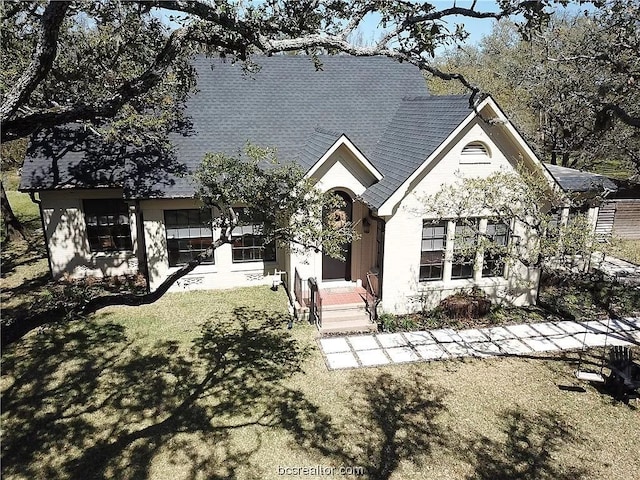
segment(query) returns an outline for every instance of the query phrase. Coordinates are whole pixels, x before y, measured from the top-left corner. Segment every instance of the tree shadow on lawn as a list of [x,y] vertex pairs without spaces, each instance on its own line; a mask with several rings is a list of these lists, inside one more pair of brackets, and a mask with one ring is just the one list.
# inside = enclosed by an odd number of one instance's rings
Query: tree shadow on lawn
[[[164,341],[150,347],[141,347],[128,340],[122,326],[97,321],[71,322],[27,338],[3,353],[3,416],[2,475],[32,478],[153,478],[155,468],[174,469],[184,478],[234,478],[238,469],[260,471],[249,459],[259,447],[260,439],[253,440],[254,445],[240,445],[232,437],[235,430],[243,427],[288,425],[276,400],[286,398],[290,409],[298,411],[313,407],[300,392],[284,387],[283,381],[299,371],[308,351],[288,335],[285,316],[238,308],[230,321],[211,319],[194,342],[190,352],[185,351],[174,341]],[[317,411],[312,409],[304,415],[312,419]]]
[[[444,399],[447,392],[431,385],[428,376],[422,371],[417,369],[403,378],[386,373],[380,373],[373,378],[362,380],[354,375],[345,424],[338,426],[328,417],[309,409],[297,410],[287,402],[280,402],[281,417],[284,421],[283,426],[294,434],[295,442],[294,447],[315,450],[326,458],[332,459],[336,465],[363,467],[367,478],[374,480],[388,480],[403,461],[410,461],[419,467],[429,458],[434,445],[447,445],[448,438],[439,421],[438,415],[445,411]],[[303,417],[312,412],[313,418]]]
[[483,436],[461,442],[459,452],[467,462],[472,461],[475,469],[466,479],[473,480],[527,480],[531,479],[546,480],[578,480],[585,477],[587,471],[580,466],[560,465],[557,458],[560,451],[569,444],[583,442],[572,427],[562,420],[561,416],[553,412],[543,412],[533,413],[525,412],[520,409],[512,409],[504,412],[503,419],[503,432],[506,437],[504,442]]

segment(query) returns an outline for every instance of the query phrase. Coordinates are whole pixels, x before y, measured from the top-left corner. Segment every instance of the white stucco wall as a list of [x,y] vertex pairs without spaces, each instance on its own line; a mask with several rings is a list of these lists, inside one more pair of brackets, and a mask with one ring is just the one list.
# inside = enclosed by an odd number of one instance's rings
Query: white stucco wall
[[[370,186],[377,181],[375,176],[367,170],[347,146],[342,145],[333,152],[318,168],[314,169],[311,178],[315,179],[317,187],[324,191],[341,190],[349,194],[353,200],[360,195]],[[368,234],[364,232],[362,221],[368,214],[368,208],[359,201],[353,201],[352,218],[356,232],[359,238],[352,243],[351,258],[351,281],[364,280],[367,271],[375,265],[375,243],[376,227],[373,220]],[[296,267],[303,278],[315,277],[321,282],[322,276],[322,253],[310,251],[302,252],[292,251],[289,265],[287,270],[291,288],[293,288],[294,271]]]
[[[444,268],[443,280],[419,282],[419,269],[423,220],[427,218],[424,198],[437,192],[443,184],[452,184],[461,175],[467,177],[485,177],[502,168],[513,170],[521,156],[513,144],[503,137],[498,127],[491,127],[479,121],[473,121],[469,126],[459,133],[452,143],[453,146],[441,152],[428,169],[412,183],[407,193],[396,206],[394,214],[384,217],[387,222],[384,250],[382,311],[405,313],[435,307],[442,299],[460,289],[476,285],[481,288],[496,302],[507,302],[517,305],[531,304],[535,301],[538,282],[538,271],[529,271],[521,265],[506,270],[506,277],[481,278],[481,272],[476,271],[473,279],[450,279],[454,230],[451,223],[448,230],[449,235]],[[460,153],[465,145],[473,141],[482,141],[491,151],[490,161],[474,162],[467,158],[462,161]],[[516,226],[514,234],[522,234],[520,226]]]
[[[232,263],[232,249],[230,244],[225,244],[214,251],[215,264],[209,265],[200,265],[187,275],[176,282],[168,291],[181,291],[230,288],[242,286],[263,285],[271,285],[276,271],[284,271],[285,259],[285,252],[281,250],[276,251],[276,262],[256,262]],[[175,209],[189,209],[200,208],[201,204],[197,201],[192,199],[157,199],[141,201],[144,227],[148,270],[151,290],[156,289],[168,275],[180,267],[169,267],[167,248],[166,232],[164,220],[164,210]],[[214,238],[219,237],[219,231],[214,231]]]
[[107,199],[122,198],[122,191],[118,189],[70,190],[44,191],[39,194],[46,238],[50,256],[50,267],[54,278],[60,278],[66,271],[74,278],[81,278],[87,276],[113,276],[137,273],[139,264],[136,217],[134,207],[130,203],[129,216],[133,249],[129,252],[91,252],[86,232],[86,224],[83,209],[83,199]]

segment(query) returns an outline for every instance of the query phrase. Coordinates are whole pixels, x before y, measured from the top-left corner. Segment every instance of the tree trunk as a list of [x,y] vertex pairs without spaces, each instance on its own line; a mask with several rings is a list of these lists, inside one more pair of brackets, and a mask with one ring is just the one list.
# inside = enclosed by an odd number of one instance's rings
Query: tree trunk
[[27,238],[24,227],[15,215],[8,200],[3,183],[0,179],[0,189],[1,207],[3,226],[5,230],[7,240],[12,241],[17,240],[20,238],[27,240]]

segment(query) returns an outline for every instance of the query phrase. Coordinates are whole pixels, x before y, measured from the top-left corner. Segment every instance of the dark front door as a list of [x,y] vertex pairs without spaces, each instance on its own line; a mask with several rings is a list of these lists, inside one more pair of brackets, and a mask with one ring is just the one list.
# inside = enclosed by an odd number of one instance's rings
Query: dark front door
[[[336,259],[324,254],[322,260],[322,280],[351,280],[351,244],[347,243],[342,246],[343,255],[345,260]],[[350,196],[344,192],[340,191],[334,192],[341,197],[345,202],[344,207],[330,212],[324,212],[324,215],[329,215],[329,221],[334,222],[337,226],[344,222],[350,222],[352,219],[352,210],[353,204]]]

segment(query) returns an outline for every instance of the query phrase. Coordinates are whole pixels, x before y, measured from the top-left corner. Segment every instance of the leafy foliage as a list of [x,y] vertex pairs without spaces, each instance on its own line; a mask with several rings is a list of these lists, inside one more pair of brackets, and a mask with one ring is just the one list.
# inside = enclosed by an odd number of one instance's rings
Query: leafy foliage
[[250,223],[252,219],[237,215],[235,206],[249,207],[255,217],[263,221],[263,234],[269,240],[275,240],[286,248],[292,243],[301,249],[313,249],[338,258],[342,256],[342,246],[354,238],[353,226],[350,222],[337,226],[331,223],[330,212],[343,206],[344,201],[335,194],[320,191],[311,179],[305,178],[304,171],[295,163],[279,163],[274,149],[247,145],[244,153],[234,157],[219,153],[206,156],[195,176],[199,184],[198,196],[207,207],[214,208],[220,215],[215,218],[216,227],[228,232],[235,226]]
[[[423,199],[427,216],[431,218],[454,218],[475,234],[477,242],[456,242],[457,249],[463,256],[474,257],[478,251],[502,258],[507,265],[521,263],[528,267],[552,270],[573,266],[576,257],[587,258],[597,249],[602,250],[607,246],[598,242],[584,213],[573,214],[571,221],[563,223],[558,216],[558,208],[565,206],[579,206],[594,199],[569,196],[554,186],[542,170],[521,165],[516,171],[499,170],[485,177],[459,177],[456,182],[442,186],[438,192]],[[504,245],[493,242],[490,236],[478,228],[477,217],[488,217],[510,226],[514,230],[518,229],[518,236],[512,236],[511,241]]]
[[[521,127],[526,138],[536,147],[539,154],[552,163],[574,168],[594,169],[609,173],[608,163],[614,159],[620,166],[620,173],[640,171],[640,136],[637,123],[640,101],[637,85],[640,68],[640,36],[637,21],[640,10],[640,1],[606,1],[602,9],[587,11],[580,14],[551,16],[545,27],[524,40],[516,25],[507,21],[500,22],[478,46],[449,52],[438,63],[442,70],[460,72],[496,98],[514,122]],[[458,93],[461,89],[455,84],[432,78],[429,86],[435,93]]]

